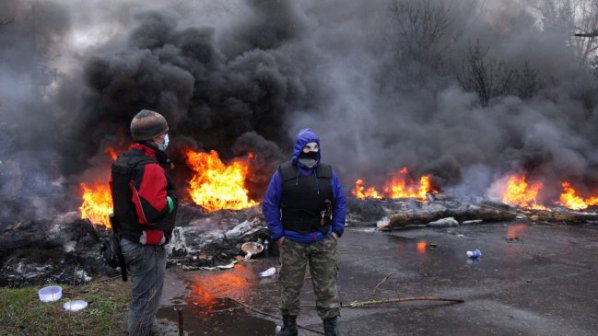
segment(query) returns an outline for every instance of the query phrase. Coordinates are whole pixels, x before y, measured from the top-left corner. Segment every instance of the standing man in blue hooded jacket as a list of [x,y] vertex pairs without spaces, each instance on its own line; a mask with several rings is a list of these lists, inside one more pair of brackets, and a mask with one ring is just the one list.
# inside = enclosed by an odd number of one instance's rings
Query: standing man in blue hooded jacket
[[309,263],[313,287],[316,295],[316,306],[318,314],[323,320],[325,335],[330,336],[338,335],[337,319],[340,314],[340,305],[336,281],[337,277],[336,254],[337,240],[343,235],[346,210],[346,201],[339,179],[330,166],[320,162],[321,157],[319,137],[309,129],[303,129],[298,133],[291,160],[282,164],[272,177],[263,201],[263,212],[273,240],[279,245],[281,267],[279,277],[281,288],[281,311],[283,318],[283,326],[280,335],[289,336],[298,334],[296,319],[300,309],[300,292],[303,285],[306,266]]

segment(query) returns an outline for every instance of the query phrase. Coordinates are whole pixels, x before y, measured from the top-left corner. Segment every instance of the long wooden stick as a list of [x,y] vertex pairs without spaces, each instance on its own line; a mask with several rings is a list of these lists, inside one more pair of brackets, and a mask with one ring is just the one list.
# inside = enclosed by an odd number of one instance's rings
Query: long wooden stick
[[417,297],[395,298],[390,298],[378,300],[360,301],[353,301],[341,307],[346,308],[358,308],[373,305],[379,304],[394,303],[406,302],[411,301],[442,301],[458,303],[463,303],[466,301],[459,299],[451,299],[435,297],[430,297],[425,296],[421,297]]
[[388,273],[383,280],[378,283],[374,289],[372,294],[375,295],[377,290],[393,273],[391,272],[392,273]]

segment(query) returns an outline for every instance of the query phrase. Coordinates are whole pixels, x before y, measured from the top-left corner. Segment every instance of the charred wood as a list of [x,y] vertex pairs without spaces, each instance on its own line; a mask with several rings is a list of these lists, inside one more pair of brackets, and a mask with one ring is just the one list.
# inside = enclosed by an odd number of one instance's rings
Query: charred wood
[[[0,233],[0,286],[17,287],[53,282],[67,284],[79,284],[90,280],[97,275],[118,276],[120,273],[106,265],[100,251],[102,238],[111,234],[102,226],[95,226],[88,221],[79,219],[79,212],[71,212],[50,220],[35,220],[18,222],[5,225]],[[190,205],[182,205],[180,209],[180,215],[171,242],[168,246],[170,264],[177,263],[193,266],[211,266],[229,264],[240,252],[240,245],[245,242],[269,239],[268,231],[264,223],[259,207],[236,211],[223,211],[207,214],[200,209]]]

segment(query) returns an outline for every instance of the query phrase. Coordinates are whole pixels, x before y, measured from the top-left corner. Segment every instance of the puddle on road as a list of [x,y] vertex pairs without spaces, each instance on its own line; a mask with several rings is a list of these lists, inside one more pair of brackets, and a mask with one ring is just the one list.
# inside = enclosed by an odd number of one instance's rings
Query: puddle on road
[[247,310],[242,306],[234,301],[247,302],[256,286],[258,279],[252,269],[243,264],[237,264],[234,269],[211,273],[204,272],[193,275],[187,282],[188,293],[184,299],[171,300],[172,306],[161,308],[156,315],[158,319],[163,318],[178,326],[179,322],[179,309],[183,318],[183,330],[190,335],[229,335],[233,336],[256,335],[274,335],[276,325],[272,321],[260,318]]
[[176,309],[182,310],[183,324],[183,330],[190,335],[228,335],[233,336],[256,335],[274,335],[275,328],[276,326],[274,322],[256,317],[251,315],[241,306],[229,299],[214,298],[212,301],[213,306],[208,310],[200,305],[188,304],[172,307],[165,307],[160,309],[157,314],[157,319],[164,318],[178,326],[179,317],[179,313]]

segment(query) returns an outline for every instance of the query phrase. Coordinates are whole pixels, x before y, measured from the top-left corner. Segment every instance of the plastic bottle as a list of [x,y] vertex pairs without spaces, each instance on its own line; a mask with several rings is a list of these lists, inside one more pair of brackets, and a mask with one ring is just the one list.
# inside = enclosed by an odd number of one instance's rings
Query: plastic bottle
[[480,250],[478,249],[476,249],[472,251],[467,251],[466,254],[470,259],[476,259],[480,257],[481,257],[482,254]]
[[268,257],[269,255],[269,242],[268,240],[264,240],[263,244],[264,250],[264,257]]

